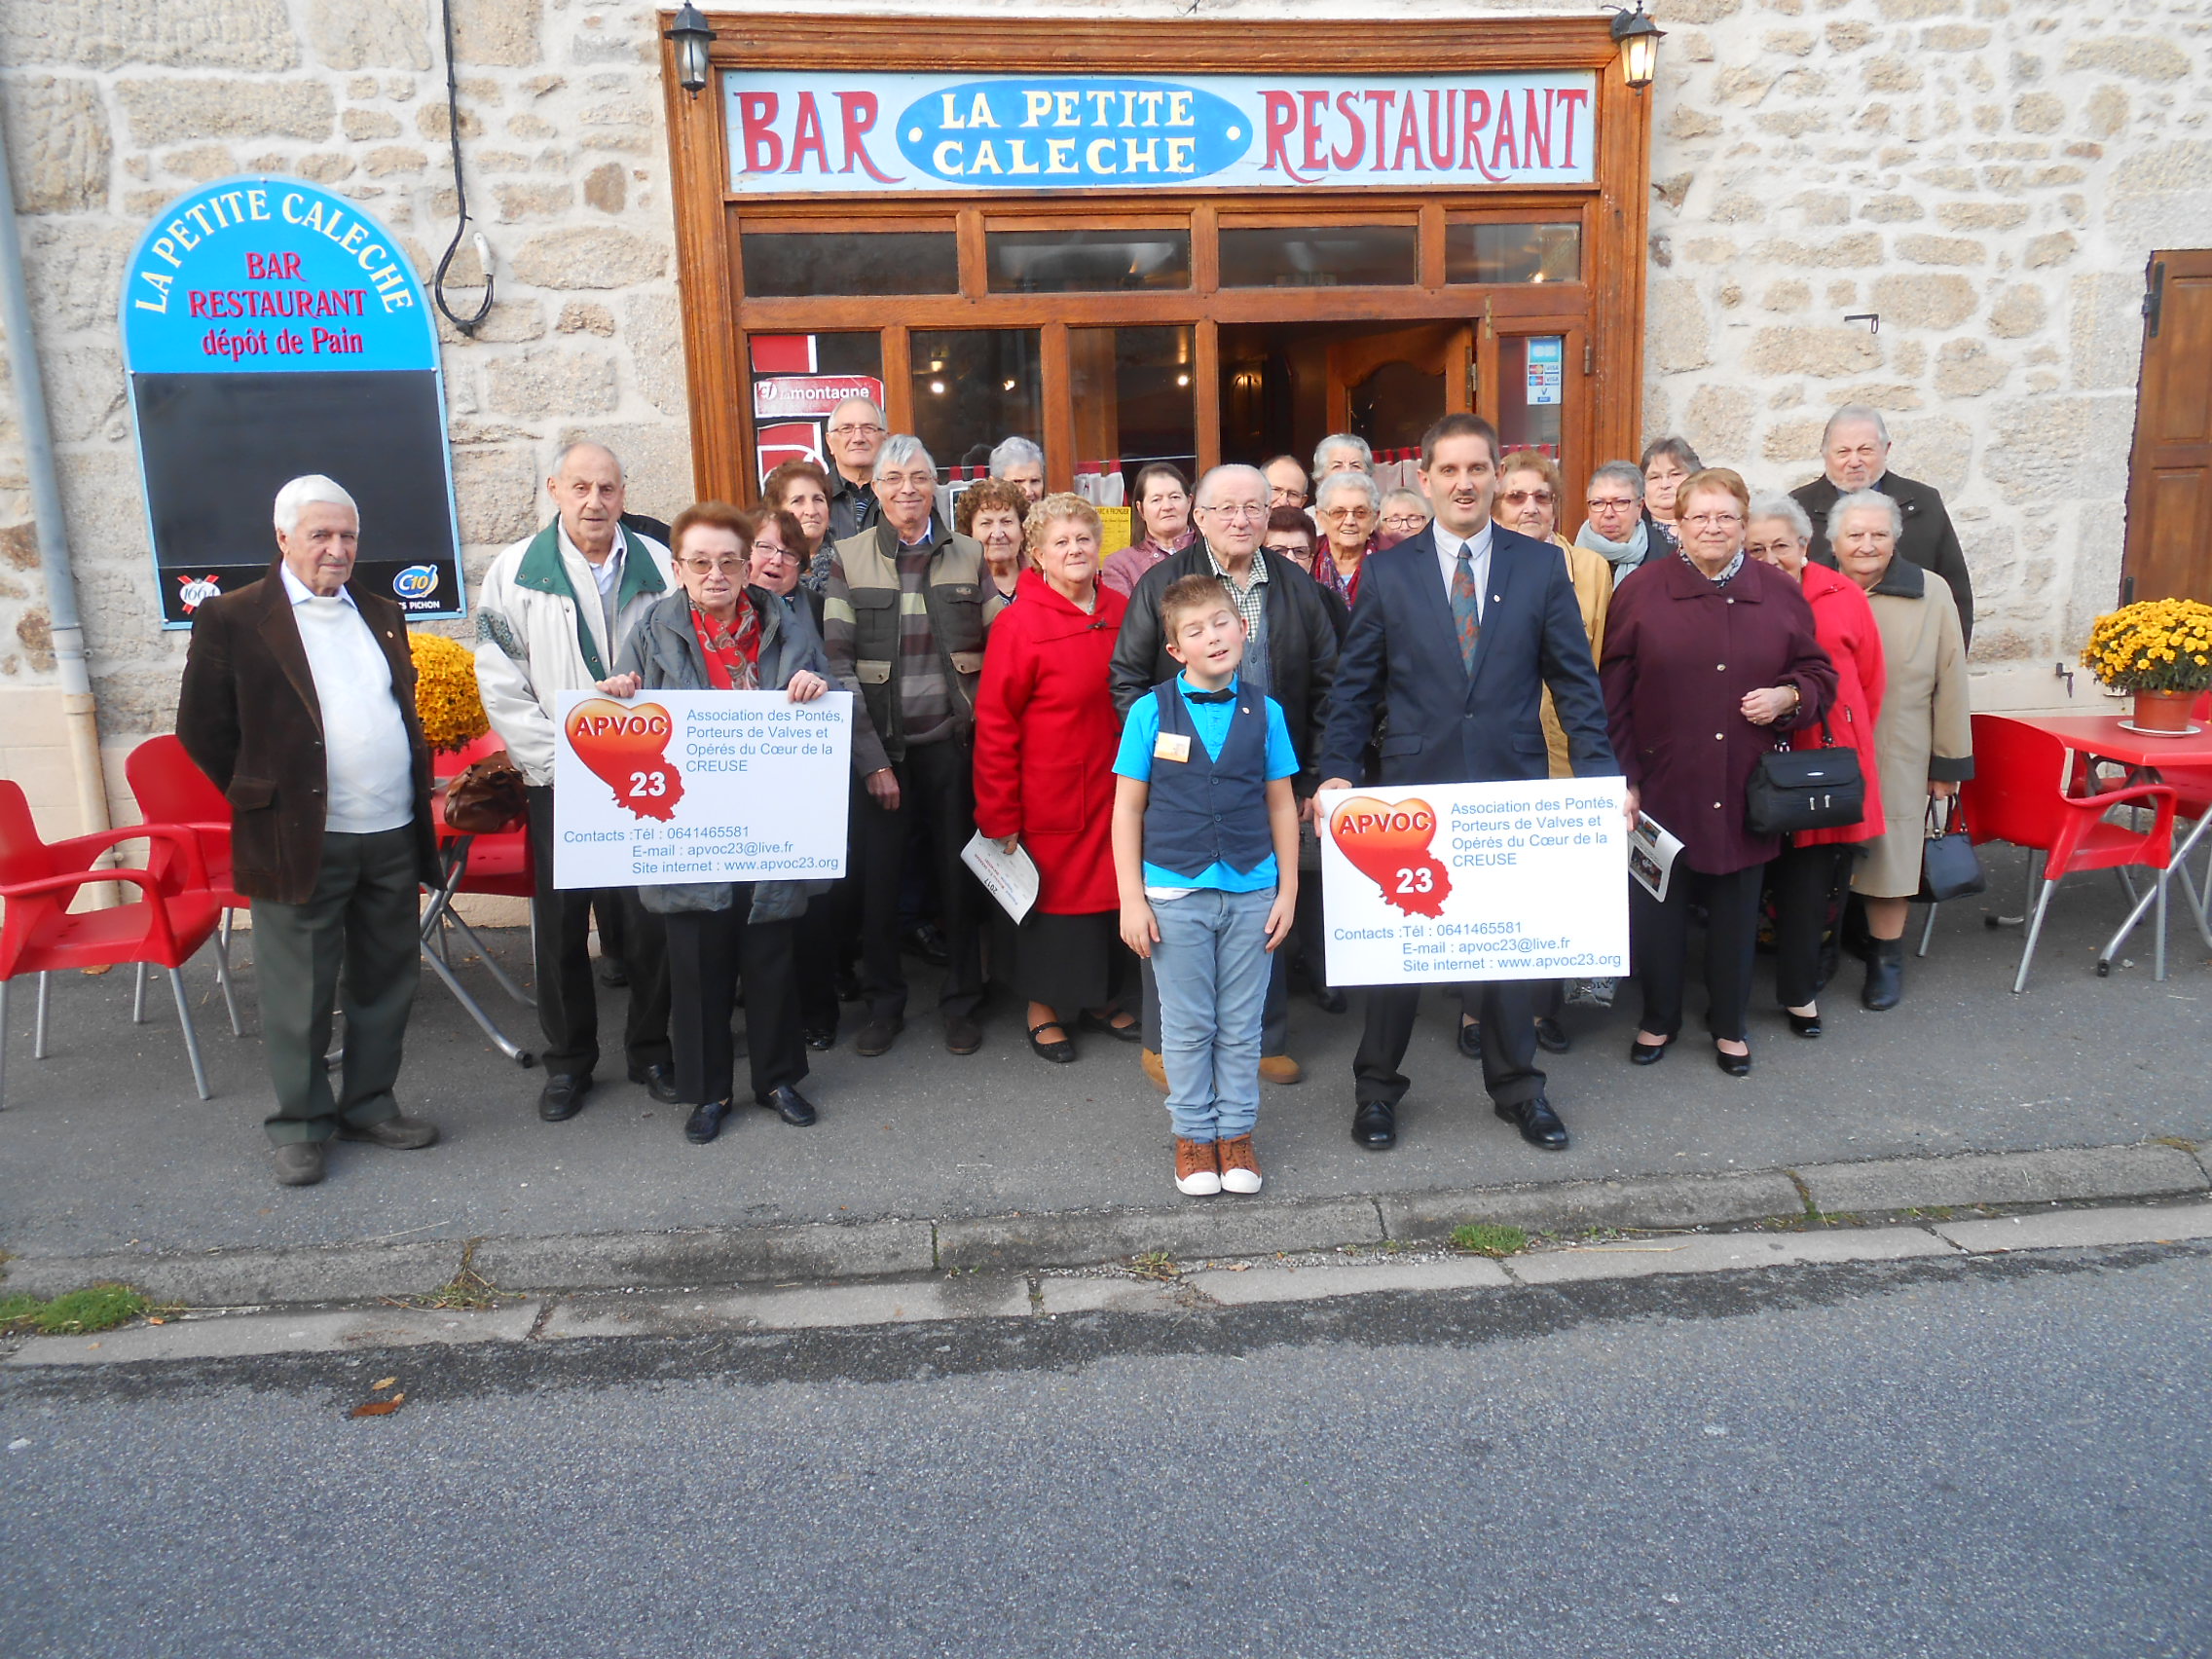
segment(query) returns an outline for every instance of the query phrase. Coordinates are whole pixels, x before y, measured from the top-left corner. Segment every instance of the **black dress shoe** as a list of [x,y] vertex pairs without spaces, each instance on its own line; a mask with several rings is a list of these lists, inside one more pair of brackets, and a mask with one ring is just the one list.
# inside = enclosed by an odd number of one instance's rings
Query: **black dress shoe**
[[602,957],[599,962],[598,977],[600,984],[612,988],[626,987],[629,982],[625,965],[619,957]]
[[1458,1051],[1466,1057],[1477,1060],[1481,1059],[1480,1025],[1479,1021],[1462,1020],[1458,1027],[1456,1041]]
[[[1073,1063],[1077,1057],[1075,1047],[1063,1024],[1055,1020],[1048,1020],[1030,1028],[1028,1034],[1029,1044],[1035,1053],[1046,1060],[1059,1064]],[[1057,1040],[1050,1042],[1043,1041],[1041,1034],[1047,1031],[1059,1032]]]
[[1347,1000],[1342,991],[1324,984],[1313,991],[1313,1001],[1325,1014],[1340,1014],[1346,1012],[1348,1006]]
[[[1111,1014],[1104,1016],[1086,1011],[1080,1016],[1081,1029],[1105,1035],[1119,1041],[1130,1043],[1141,1043],[1143,1039],[1141,1021],[1133,1015],[1129,1016],[1126,1024],[1116,1024]],[[1116,1009],[1115,1014],[1126,1014],[1124,1010]]]
[[903,1018],[896,1014],[870,1015],[856,1039],[856,1052],[865,1057],[878,1056],[888,1051],[903,1028]]
[[541,1089],[537,1110],[539,1117],[545,1122],[562,1122],[572,1118],[580,1111],[593,1083],[591,1073],[550,1075]]
[[675,1103],[679,1098],[673,1065],[663,1062],[630,1068],[628,1075],[631,1082],[641,1085],[657,1103]]
[[1817,1012],[1810,1015],[1801,1015],[1785,1010],[1789,1028],[1798,1038],[1817,1039],[1823,1035],[1823,1026],[1821,1016]]
[[1740,1055],[1731,1054],[1719,1049],[1716,1044],[1714,1051],[1717,1067],[1729,1076],[1741,1078],[1749,1075],[1751,1068],[1751,1058],[1747,1047],[1747,1052]]
[[808,1048],[818,1051],[828,1051],[835,1047],[838,1033],[835,1024],[826,1026],[807,1028],[803,1033],[803,1040]]
[[974,1018],[966,1016],[947,1016],[944,1021],[945,1045],[948,1051],[957,1055],[973,1054],[979,1049],[982,1039],[980,1027]]
[[1539,1094],[1531,1099],[1512,1105],[1497,1102],[1493,1107],[1498,1118],[1517,1125],[1525,1142],[1543,1150],[1565,1150],[1569,1144],[1568,1132],[1544,1095]]
[[833,992],[840,1004],[861,1001],[862,989],[858,976],[851,969],[838,969],[833,976]]
[[818,1112],[793,1087],[786,1086],[770,1091],[768,1095],[757,1100],[757,1104],[776,1113],[785,1123],[793,1126],[810,1126],[818,1121]]
[[1904,969],[1902,938],[1897,940],[1871,940],[1865,979],[1862,996],[1862,1005],[1870,1011],[1883,1012],[1896,1008],[1901,999],[1901,981]]
[[945,936],[936,924],[925,922],[905,932],[902,939],[902,946],[907,953],[917,956],[934,966],[942,967],[948,965],[950,958],[949,945]]
[[1552,1016],[1538,1016],[1533,1020],[1535,1039],[1540,1049],[1550,1053],[1564,1053],[1569,1051],[1572,1043],[1560,1021]]
[[1396,1144],[1395,1108],[1388,1102],[1372,1101],[1359,1104],[1355,1110],[1351,1132],[1355,1143],[1368,1150],[1388,1150]]
[[703,1103],[696,1106],[689,1115],[683,1128],[684,1139],[694,1144],[706,1144],[717,1138],[731,1108],[731,1101],[723,1100]]
[[1649,1045],[1638,1040],[1632,1040],[1630,1058],[1633,1064],[1643,1066],[1655,1064],[1663,1058],[1674,1039],[1669,1039],[1665,1044]]

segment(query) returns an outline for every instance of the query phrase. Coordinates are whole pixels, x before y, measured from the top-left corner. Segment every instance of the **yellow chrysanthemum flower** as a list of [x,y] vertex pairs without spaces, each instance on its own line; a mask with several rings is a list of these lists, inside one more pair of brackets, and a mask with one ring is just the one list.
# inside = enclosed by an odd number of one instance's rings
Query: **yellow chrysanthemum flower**
[[416,707],[425,740],[434,751],[457,751],[488,732],[489,723],[479,693],[472,652],[458,643],[441,635],[410,632],[410,647],[417,673]]

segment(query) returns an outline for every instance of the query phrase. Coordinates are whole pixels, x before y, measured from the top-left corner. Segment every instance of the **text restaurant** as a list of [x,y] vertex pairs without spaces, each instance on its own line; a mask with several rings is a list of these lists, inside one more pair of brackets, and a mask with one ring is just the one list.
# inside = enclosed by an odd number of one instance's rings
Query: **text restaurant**
[[1165,459],[1187,470],[1310,451],[1325,432],[1350,430],[1390,460],[1444,412],[1472,409],[1496,423],[1506,443],[1549,451],[1572,477],[1635,448],[1641,392],[1649,92],[1634,85],[1609,18],[1285,24],[866,18],[713,15],[709,64],[686,90],[672,48],[667,78],[698,479],[702,491],[749,500],[767,468],[797,456],[822,457],[830,409],[855,391],[879,396],[893,429],[918,433],[949,482],[979,475],[994,444],[1021,435],[1043,446],[1049,483],[1112,504],[1145,462]]

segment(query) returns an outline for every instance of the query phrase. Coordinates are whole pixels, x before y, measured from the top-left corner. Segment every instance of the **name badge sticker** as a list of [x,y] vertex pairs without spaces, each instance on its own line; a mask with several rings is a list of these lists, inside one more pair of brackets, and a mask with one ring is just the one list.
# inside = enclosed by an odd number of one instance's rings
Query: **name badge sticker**
[[1160,733],[1156,740],[1153,757],[1157,759],[1187,763],[1190,756],[1191,738],[1186,734]]

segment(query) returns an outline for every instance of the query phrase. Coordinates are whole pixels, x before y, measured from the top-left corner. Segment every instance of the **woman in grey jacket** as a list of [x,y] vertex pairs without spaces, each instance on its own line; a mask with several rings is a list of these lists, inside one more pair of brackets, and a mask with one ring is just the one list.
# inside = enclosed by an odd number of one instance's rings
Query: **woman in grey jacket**
[[[699,1145],[714,1140],[732,1105],[734,1064],[731,1021],[741,973],[746,993],[750,1081],[756,1101],[793,1125],[812,1124],[818,1114],[796,1088],[808,1071],[794,989],[794,930],[814,884],[789,882],[715,883],[645,886],[641,902],[666,921],[672,990],[671,1024],[679,1099],[694,1103],[683,1133]],[[829,688],[829,666],[818,638],[791,626],[789,612],[772,595],[747,584],[752,521],[725,503],[704,501],[679,515],[672,530],[673,563],[682,590],[657,603],[640,622],[613,676],[598,688],[619,698],[650,690],[785,690],[794,703],[815,700]]]

